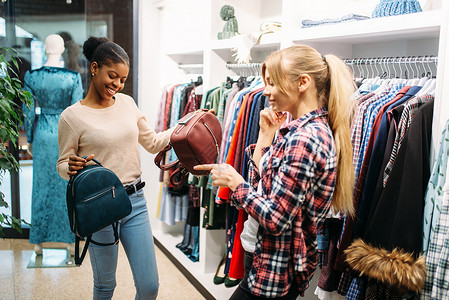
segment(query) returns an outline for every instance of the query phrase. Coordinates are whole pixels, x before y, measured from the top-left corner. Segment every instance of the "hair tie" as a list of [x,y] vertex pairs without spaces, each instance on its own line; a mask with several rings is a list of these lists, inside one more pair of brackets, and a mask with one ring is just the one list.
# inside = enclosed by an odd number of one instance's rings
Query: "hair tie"
[[327,63],[327,61],[324,55],[321,54],[322,60],[323,60],[326,65]]

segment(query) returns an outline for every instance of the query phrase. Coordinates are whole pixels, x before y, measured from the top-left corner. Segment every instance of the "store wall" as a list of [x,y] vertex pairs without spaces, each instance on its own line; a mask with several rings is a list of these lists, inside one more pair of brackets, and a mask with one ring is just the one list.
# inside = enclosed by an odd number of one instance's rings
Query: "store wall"
[[[154,5],[149,1],[140,1],[139,6],[139,27],[140,29],[138,38],[139,50],[139,55],[138,59],[140,67],[139,70],[139,97],[138,101],[140,110],[144,113],[151,127],[155,128],[157,118],[159,112],[158,108],[162,89],[160,77],[166,72],[161,70],[159,61],[162,57],[160,48],[161,44],[161,31],[159,26],[161,15],[161,9]],[[160,187],[160,183],[154,178],[158,178],[159,170],[154,163],[154,155],[149,153],[141,148],[142,179],[146,182],[145,193],[148,202],[151,226],[154,231],[160,226],[156,216]]]

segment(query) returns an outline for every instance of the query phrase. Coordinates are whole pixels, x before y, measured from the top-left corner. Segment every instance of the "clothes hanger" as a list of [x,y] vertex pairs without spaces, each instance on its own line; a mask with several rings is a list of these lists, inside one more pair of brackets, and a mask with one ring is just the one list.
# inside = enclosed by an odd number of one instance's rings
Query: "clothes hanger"
[[423,63],[423,66],[424,72],[421,76],[421,78],[418,84],[418,86],[420,86],[422,87],[420,91],[424,89],[424,87],[428,81],[431,76],[431,70],[429,65],[428,64],[429,70],[428,72],[425,67],[424,60],[427,60],[427,56],[425,56],[422,63]]
[[[393,58],[393,65],[396,64],[398,65],[399,71],[397,72],[395,77],[397,81],[397,83],[401,83],[405,85],[406,85],[407,81],[408,81],[406,77],[402,75],[401,58],[399,57],[395,57],[397,58]],[[394,69],[396,70],[395,67]]]
[[362,65],[362,58],[357,58],[355,64],[356,66],[358,71],[359,77],[362,81],[362,83],[369,84],[371,80],[371,79],[366,77],[366,72],[363,70]]
[[373,85],[379,85],[380,83],[381,77],[380,77],[382,73],[383,72],[379,72],[378,66],[380,61],[380,58],[375,58],[374,60],[376,72],[376,74],[373,80]]
[[368,84],[370,84],[372,80],[372,78],[370,78],[367,76],[367,72],[363,70],[363,66],[362,68],[363,62],[363,58],[358,58],[356,62],[356,65],[358,69],[360,78],[362,78],[362,82]]
[[381,85],[384,83],[389,81],[388,78],[388,69],[386,64],[387,58],[383,57],[385,58],[381,58],[379,62],[379,65],[381,69],[381,75],[379,76],[379,80],[377,81],[376,82],[377,85]]
[[370,84],[372,80],[372,78],[368,78],[366,73],[363,69],[362,64],[363,60],[362,58],[358,58],[356,64],[357,67],[359,72],[359,76],[362,80],[363,83]]
[[398,83],[402,83],[405,85],[410,85],[412,80],[408,78],[408,75],[406,67],[404,73],[402,69],[403,61],[403,57],[397,57],[394,60],[394,64],[395,62],[398,66],[399,68],[399,71],[396,77],[398,79]]
[[374,78],[374,71],[371,63],[371,59],[370,58],[366,58],[365,60],[365,64],[367,73],[367,76],[366,77],[370,78]]
[[203,84],[203,80],[202,76],[198,76],[196,83],[195,81],[194,84],[195,86],[199,86]]
[[415,57],[411,59],[415,62],[414,63],[416,71],[416,75],[415,76],[411,81],[410,86],[418,86],[418,82],[419,83],[421,78],[419,76],[420,73],[417,65],[417,61],[418,57]]
[[394,58],[390,58],[392,57],[388,58],[388,62],[389,62],[393,70],[392,73],[390,68],[389,78],[390,76],[390,84],[395,84],[399,83],[399,81],[396,74],[398,74],[397,73],[394,62]]
[[402,57],[401,57],[400,61],[404,66],[405,68],[404,73],[404,77],[406,80],[406,84],[407,86],[410,80],[410,76],[411,72],[408,66],[407,62],[407,58],[404,56]]
[[[388,73],[388,69],[386,65],[387,58],[383,58],[382,61],[384,64],[385,69],[383,69],[383,72],[381,76],[379,77],[381,78],[378,84],[378,86],[373,92],[377,94],[382,93],[388,86],[390,82],[390,79],[388,78],[389,74]],[[382,64],[380,64],[380,65],[382,69]]]
[[422,86],[421,90],[415,95],[418,97],[422,96],[426,94],[431,94],[435,92],[436,79],[432,77],[432,70],[430,66],[429,61],[430,57],[428,58],[426,58],[429,71],[428,69],[427,73],[425,69],[424,79],[425,78],[426,80]]

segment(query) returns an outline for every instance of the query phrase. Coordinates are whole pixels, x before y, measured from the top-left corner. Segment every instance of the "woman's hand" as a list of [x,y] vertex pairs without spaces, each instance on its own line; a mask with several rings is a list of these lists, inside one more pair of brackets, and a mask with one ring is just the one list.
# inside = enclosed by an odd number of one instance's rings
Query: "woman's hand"
[[87,164],[87,162],[91,161],[94,157],[94,154],[92,154],[85,158],[83,158],[75,155],[69,157],[69,161],[68,162],[69,168],[68,172],[67,172],[69,176],[73,176],[77,174],[78,171],[84,168]]
[[195,170],[210,170],[211,177],[214,186],[229,187],[234,192],[239,184],[245,181],[243,177],[231,166],[228,164],[204,164],[202,165],[193,166]]
[[287,117],[287,113],[278,112],[274,112],[271,107],[267,107],[260,111],[260,118],[259,123],[260,127],[259,134],[256,145],[253,155],[253,160],[258,167],[262,154],[262,149],[271,145],[277,130],[278,130]]
[[284,112],[274,112],[271,107],[266,107],[260,111],[260,118],[259,122],[260,130],[260,134],[267,136],[269,140],[272,140],[276,132],[287,118],[287,114]]

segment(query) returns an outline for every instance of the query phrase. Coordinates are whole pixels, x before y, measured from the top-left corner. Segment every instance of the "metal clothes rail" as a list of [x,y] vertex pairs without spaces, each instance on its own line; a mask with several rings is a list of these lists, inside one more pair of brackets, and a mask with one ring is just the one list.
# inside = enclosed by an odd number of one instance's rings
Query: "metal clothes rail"
[[[386,57],[364,58],[360,58],[342,59],[351,68],[355,77],[365,77],[365,78],[378,76],[389,77],[391,78],[396,77],[408,78],[425,76],[432,77],[436,74],[438,63],[438,57],[430,55],[428,56]],[[233,71],[236,75],[243,76],[260,76],[261,68],[262,63],[249,63],[245,64],[227,63],[226,68]],[[194,69],[202,71],[203,65],[201,64],[180,64],[179,68],[186,70],[190,70]]]
[[351,67],[355,77],[363,77],[367,78],[371,77],[380,76],[394,78],[433,77],[436,73],[438,65],[438,57],[434,56],[408,56],[406,57],[388,57],[364,58],[342,59],[346,64]]

